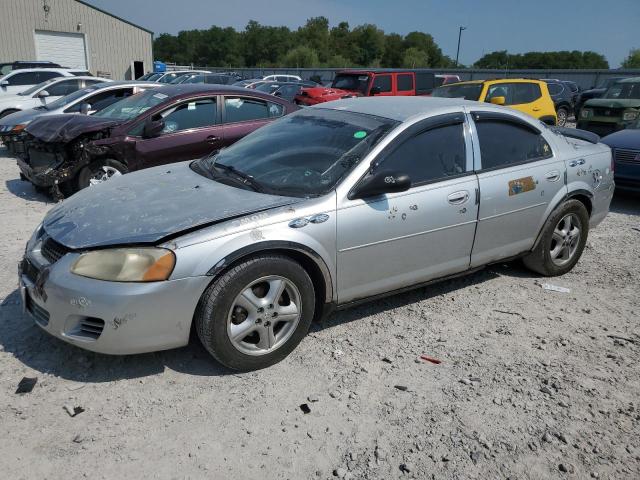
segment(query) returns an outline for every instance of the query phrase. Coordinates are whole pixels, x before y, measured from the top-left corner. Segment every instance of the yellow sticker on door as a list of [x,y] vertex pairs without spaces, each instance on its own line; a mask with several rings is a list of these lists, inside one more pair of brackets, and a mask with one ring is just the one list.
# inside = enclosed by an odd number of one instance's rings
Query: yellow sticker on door
[[509,196],[511,196],[530,191],[534,190],[536,187],[536,183],[533,177],[529,176],[509,181]]

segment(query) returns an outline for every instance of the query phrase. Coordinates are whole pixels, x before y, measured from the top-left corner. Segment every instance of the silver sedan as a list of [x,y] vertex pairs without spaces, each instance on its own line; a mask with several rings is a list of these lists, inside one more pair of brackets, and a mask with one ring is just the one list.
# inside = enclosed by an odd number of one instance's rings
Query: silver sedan
[[210,354],[231,369],[248,370],[265,367],[285,358],[304,337],[312,321],[339,308],[472,271],[490,263],[521,257],[531,270],[544,276],[561,275],[572,269],[582,254],[589,229],[599,224],[607,214],[614,187],[610,149],[585,132],[549,128],[524,114],[496,106],[460,100],[410,97],[379,97],[342,100],[298,111],[252,133],[229,148],[203,159],[139,171],[82,191],[52,209],[29,240],[19,276],[25,307],[42,329],[69,343],[101,353],[127,354],[186,346],[193,328]]

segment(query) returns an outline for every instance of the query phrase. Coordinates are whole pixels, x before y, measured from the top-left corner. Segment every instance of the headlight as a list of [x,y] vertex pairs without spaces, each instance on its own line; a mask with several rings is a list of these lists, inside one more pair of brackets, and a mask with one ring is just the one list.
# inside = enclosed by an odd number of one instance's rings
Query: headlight
[[71,272],[77,275],[106,281],[129,282],[149,282],[166,280],[172,272],[175,265],[175,254],[170,250],[159,248],[117,248],[119,249],[97,250],[82,254],[75,262],[71,268]]
[[631,111],[623,113],[623,121],[632,121],[637,119],[639,114],[638,113],[637,111]]
[[580,116],[583,118],[587,118],[592,114],[592,110],[590,109],[582,109]]

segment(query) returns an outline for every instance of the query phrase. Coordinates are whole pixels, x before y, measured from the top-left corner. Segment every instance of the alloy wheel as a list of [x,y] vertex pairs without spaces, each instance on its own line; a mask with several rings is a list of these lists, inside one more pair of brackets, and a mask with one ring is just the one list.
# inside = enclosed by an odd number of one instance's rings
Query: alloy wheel
[[96,185],[104,182],[115,176],[119,176],[123,174],[117,169],[111,166],[101,166],[97,171],[93,172],[89,180],[89,185]]
[[580,243],[582,228],[581,222],[577,215],[573,213],[569,213],[562,218],[555,227],[552,237],[550,249],[550,255],[552,262],[558,266],[563,266],[572,260],[577,250]]
[[233,346],[242,353],[255,356],[268,354],[282,346],[294,333],[301,317],[301,297],[298,289],[291,281],[284,277],[272,275],[254,281],[243,289],[233,302],[227,317],[227,334]]

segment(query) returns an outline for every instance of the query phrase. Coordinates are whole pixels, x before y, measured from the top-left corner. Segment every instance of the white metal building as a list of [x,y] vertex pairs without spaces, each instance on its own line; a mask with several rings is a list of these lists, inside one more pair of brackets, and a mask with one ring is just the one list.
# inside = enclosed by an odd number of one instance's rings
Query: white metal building
[[153,32],[97,8],[81,0],[0,0],[0,62],[9,62],[17,60],[48,60],[70,68],[86,69],[101,76],[109,76],[114,79],[130,79],[152,70],[153,55],[152,50]]

